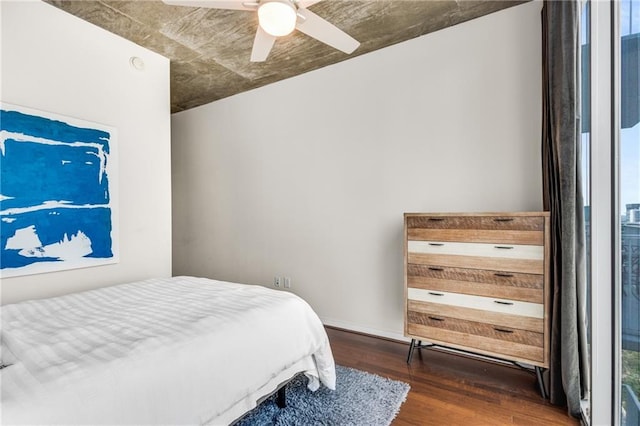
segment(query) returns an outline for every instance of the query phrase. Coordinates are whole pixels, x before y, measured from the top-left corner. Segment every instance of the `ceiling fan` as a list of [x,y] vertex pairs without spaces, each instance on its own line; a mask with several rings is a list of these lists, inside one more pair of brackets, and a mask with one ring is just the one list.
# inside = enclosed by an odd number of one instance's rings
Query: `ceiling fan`
[[162,0],[169,5],[252,11],[257,11],[259,24],[254,41],[250,61],[255,62],[261,62],[266,60],[272,48],[276,38],[290,34],[295,29],[328,45],[349,54],[353,52],[360,44],[359,42],[329,22],[307,9],[310,6],[322,0],[256,0],[252,1],[240,0]]

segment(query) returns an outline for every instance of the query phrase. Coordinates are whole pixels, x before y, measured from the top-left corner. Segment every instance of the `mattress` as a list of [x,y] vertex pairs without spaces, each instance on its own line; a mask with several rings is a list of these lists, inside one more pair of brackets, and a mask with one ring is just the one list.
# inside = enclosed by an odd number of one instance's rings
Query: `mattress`
[[274,390],[278,384],[303,371],[309,379],[309,388],[315,391],[321,384],[335,389],[335,366],[326,332],[317,316],[306,302],[292,293],[271,290],[267,288],[191,277],[176,277],[136,282],[53,298],[2,306],[2,330],[3,362],[14,364],[1,370],[2,424],[228,424],[253,407],[259,397]]

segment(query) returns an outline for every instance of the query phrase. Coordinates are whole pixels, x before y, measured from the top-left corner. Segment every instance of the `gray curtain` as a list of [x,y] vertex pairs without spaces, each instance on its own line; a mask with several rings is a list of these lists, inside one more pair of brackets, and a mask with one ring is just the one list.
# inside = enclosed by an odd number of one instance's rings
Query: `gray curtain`
[[542,147],[543,187],[544,209],[550,212],[551,244],[551,270],[550,276],[551,298],[551,341],[550,367],[546,374],[550,400],[554,404],[568,406],[569,415],[580,417],[580,401],[587,391],[589,385],[586,331],[586,279],[584,218],[580,168],[581,162],[580,87],[580,3],[575,0],[553,1],[545,0],[542,13],[543,41],[543,102]]

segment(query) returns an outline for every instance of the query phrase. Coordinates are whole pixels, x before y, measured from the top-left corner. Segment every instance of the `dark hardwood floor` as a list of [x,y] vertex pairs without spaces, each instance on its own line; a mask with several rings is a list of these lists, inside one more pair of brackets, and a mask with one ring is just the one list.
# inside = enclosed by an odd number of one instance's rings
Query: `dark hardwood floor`
[[409,345],[332,328],[327,329],[336,363],[409,383],[412,389],[392,425],[579,425],[578,421],[568,416],[565,409],[551,405],[539,395],[534,374],[515,367],[475,359],[462,355],[456,355],[433,349],[417,351],[410,366],[405,362]]

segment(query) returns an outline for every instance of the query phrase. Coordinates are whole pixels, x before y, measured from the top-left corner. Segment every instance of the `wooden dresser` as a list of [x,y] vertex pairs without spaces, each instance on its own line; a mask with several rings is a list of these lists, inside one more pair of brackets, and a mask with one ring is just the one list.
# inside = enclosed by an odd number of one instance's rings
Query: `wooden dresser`
[[518,363],[524,363],[535,367],[542,395],[545,396],[541,370],[549,365],[549,289],[548,282],[549,260],[549,214],[545,212],[531,213],[405,213],[405,336],[412,338],[407,362],[411,362],[414,349],[435,345],[448,347]]

